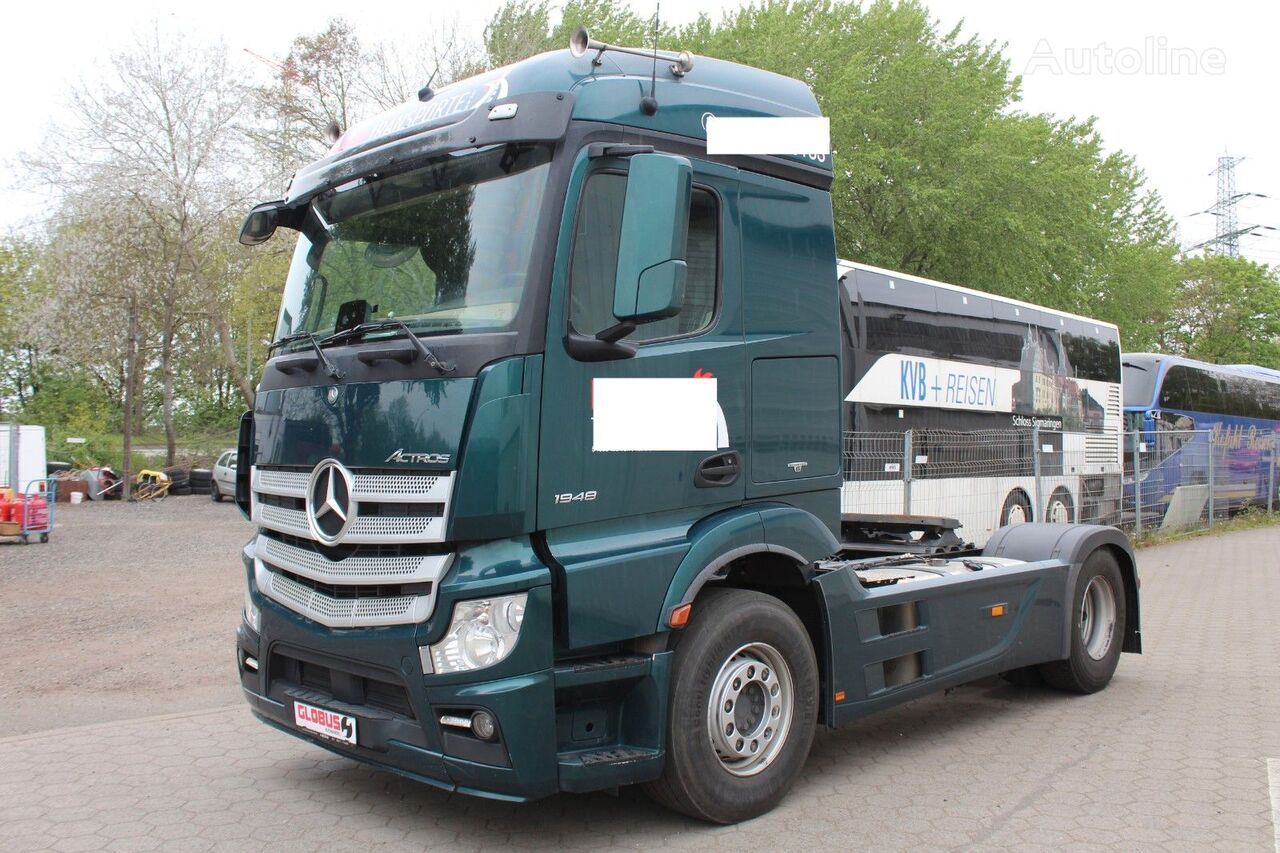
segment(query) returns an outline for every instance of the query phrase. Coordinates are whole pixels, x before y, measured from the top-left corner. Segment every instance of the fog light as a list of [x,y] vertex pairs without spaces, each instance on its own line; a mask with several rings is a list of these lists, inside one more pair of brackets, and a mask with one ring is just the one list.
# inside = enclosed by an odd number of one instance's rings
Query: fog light
[[490,741],[494,739],[496,735],[496,722],[493,716],[489,712],[481,710],[474,713],[471,719],[471,728],[473,733],[479,738],[483,740]]

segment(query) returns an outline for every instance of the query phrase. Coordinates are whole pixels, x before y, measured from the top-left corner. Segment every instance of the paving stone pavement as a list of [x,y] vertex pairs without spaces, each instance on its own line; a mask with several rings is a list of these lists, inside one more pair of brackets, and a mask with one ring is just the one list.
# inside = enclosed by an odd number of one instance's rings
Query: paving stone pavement
[[242,706],[53,731],[0,740],[0,848],[7,850],[397,850],[494,848],[901,849],[913,848],[1191,850],[1278,850],[1275,832],[1267,759],[1280,772],[1280,526],[1173,543],[1142,551],[1144,656],[1125,655],[1111,687],[1096,696],[1076,697],[989,680],[892,710],[834,732],[820,731],[802,780],[775,812],[735,827],[711,827],[665,812],[631,789],[617,795],[559,796],[533,804],[513,805],[447,794],[367,768],[258,724]]

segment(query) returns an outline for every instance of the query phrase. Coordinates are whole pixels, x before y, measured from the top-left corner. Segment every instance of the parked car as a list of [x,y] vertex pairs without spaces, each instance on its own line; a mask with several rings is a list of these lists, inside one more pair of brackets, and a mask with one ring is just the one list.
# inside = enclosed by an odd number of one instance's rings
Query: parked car
[[234,498],[237,460],[237,450],[229,449],[222,453],[215,463],[213,471],[211,498],[214,502],[221,502],[223,497]]

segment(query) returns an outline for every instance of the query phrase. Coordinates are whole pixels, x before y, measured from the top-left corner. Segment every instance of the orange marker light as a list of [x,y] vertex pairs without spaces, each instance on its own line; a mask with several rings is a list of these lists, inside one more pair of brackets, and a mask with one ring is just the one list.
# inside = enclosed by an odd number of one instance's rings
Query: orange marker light
[[836,702],[840,702],[844,701],[846,696],[845,691],[837,691],[834,695],[834,699]]
[[998,605],[994,605],[990,607],[990,615],[993,617],[999,617],[1005,615],[1006,607],[1003,603]]
[[692,608],[692,604],[684,604],[673,609],[669,618],[669,625],[673,628],[679,628],[686,625],[690,617]]

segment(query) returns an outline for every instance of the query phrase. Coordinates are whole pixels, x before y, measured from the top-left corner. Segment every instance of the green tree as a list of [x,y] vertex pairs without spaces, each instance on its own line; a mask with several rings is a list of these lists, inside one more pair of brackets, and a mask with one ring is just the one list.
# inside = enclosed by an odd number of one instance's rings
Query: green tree
[[1248,363],[1280,369],[1280,281],[1275,270],[1248,260],[1220,255],[1210,255],[1184,260],[1174,309],[1163,339],[1164,348],[1171,352],[1214,363]]
[[[580,25],[587,27],[593,39],[614,44],[628,46],[650,46],[653,38],[653,21],[651,16],[641,16],[620,0],[569,0],[560,10],[558,20],[553,20],[549,0],[508,0],[493,16],[484,31],[484,53],[490,68],[506,65],[543,52],[567,48],[572,32]],[[664,26],[660,38],[663,46],[669,46],[675,31]]]
[[46,295],[46,285],[41,264],[41,246],[33,241],[16,238],[0,240],[0,407],[9,412],[21,410],[32,393],[40,360],[40,343],[29,321],[31,311],[43,303]]
[[1092,120],[1026,114],[1016,109],[1020,86],[999,46],[962,33],[962,26],[943,31],[919,2],[876,2],[867,6],[823,0],[767,2],[730,13],[716,24],[705,16],[676,36],[678,47],[771,70],[808,82],[831,125],[835,170],[833,201],[838,248],[842,256],[1070,310],[1092,312],[1134,330],[1127,344],[1151,341],[1153,325],[1168,309],[1176,276],[1170,222],[1130,156],[1106,150]]

